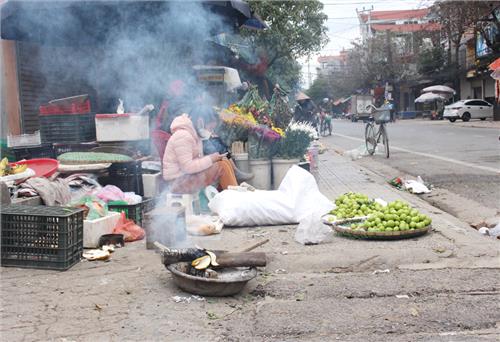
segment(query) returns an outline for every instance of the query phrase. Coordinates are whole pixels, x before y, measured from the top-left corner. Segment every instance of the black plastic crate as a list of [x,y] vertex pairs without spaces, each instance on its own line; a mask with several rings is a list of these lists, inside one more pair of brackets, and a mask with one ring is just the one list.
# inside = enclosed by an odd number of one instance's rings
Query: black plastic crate
[[10,148],[11,154],[13,155],[15,162],[23,159],[46,158],[55,158],[54,150],[51,144],[43,144],[39,146],[21,147],[14,147]]
[[63,143],[74,144],[82,142],[96,141],[95,118],[95,114],[91,113],[87,114],[54,115],[39,115],[41,136],[42,142],[46,143]]
[[142,163],[139,161],[130,162],[114,163],[108,168],[108,176],[100,177],[98,181],[102,185],[114,185],[121,189],[124,192],[134,192],[139,195],[143,196],[144,194],[143,184],[142,177]]
[[124,212],[127,218],[131,219],[137,224],[142,227],[143,223],[144,214],[154,209],[155,204],[152,198],[145,198],[142,202],[137,204],[131,205],[108,205],[108,209],[111,211],[120,212]]
[[1,266],[7,266],[43,269],[66,270],[80,261],[83,250],[83,210],[71,208],[40,206],[10,205],[1,208]]

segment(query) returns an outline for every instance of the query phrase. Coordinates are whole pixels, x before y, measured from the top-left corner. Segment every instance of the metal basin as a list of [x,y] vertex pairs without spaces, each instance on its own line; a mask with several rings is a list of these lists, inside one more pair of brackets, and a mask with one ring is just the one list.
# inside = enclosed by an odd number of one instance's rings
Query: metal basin
[[172,274],[174,281],[178,287],[187,292],[198,295],[209,296],[229,296],[239,293],[244,287],[248,281],[254,278],[257,274],[256,268],[228,268],[217,270],[218,275],[217,279],[199,277],[190,275],[183,271],[187,269],[188,263],[184,262],[180,262],[168,265],[166,267]]

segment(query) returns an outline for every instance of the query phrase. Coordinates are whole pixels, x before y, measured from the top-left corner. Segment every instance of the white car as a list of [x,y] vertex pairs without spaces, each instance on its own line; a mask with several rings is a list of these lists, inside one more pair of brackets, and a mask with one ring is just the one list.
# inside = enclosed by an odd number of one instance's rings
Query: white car
[[493,118],[493,105],[483,100],[479,99],[470,99],[466,100],[461,100],[445,107],[443,115],[443,119],[448,119],[450,122],[454,122],[458,119],[462,119],[465,123],[471,119],[479,119],[484,120],[487,118]]

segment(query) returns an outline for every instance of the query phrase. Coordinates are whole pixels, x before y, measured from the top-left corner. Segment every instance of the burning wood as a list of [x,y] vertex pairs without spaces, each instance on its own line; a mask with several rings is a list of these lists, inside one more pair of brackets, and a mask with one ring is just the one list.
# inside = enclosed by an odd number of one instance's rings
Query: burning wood
[[[178,263],[182,263],[182,272],[194,276],[206,278],[218,278],[217,270],[225,268],[246,267],[263,267],[267,265],[266,254],[261,252],[235,252],[235,253],[220,251],[210,251],[198,248],[176,249],[170,249],[158,243],[154,243],[162,252],[162,261],[165,266]],[[255,246],[261,245],[261,242]],[[253,249],[253,247],[245,249]]]

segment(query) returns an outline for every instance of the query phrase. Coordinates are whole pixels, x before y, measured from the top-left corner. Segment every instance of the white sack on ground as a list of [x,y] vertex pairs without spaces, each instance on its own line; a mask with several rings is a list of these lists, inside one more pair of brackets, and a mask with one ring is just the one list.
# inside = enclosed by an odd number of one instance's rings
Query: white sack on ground
[[226,190],[216,195],[209,203],[209,208],[218,215],[226,226],[247,226],[266,225],[289,224],[298,223],[314,212],[326,213],[333,209],[333,203],[320,193],[314,177],[308,172],[297,166],[293,166],[287,173],[278,190],[270,191],[241,192],[232,190]]

